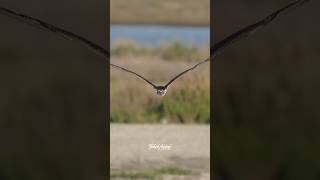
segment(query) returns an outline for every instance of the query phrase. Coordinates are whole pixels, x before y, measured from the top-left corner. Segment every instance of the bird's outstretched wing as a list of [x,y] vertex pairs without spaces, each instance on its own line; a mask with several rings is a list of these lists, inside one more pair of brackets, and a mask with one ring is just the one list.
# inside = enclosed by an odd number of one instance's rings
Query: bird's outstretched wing
[[156,88],[156,85],[154,84],[150,81],[145,78],[139,74],[137,73],[122,67],[118,66],[119,65],[115,65],[111,63],[110,62],[110,66],[123,70],[129,73],[133,74],[137,76],[148,83],[149,84],[155,88]]
[[[61,36],[69,40],[76,40],[90,48],[92,50],[106,58],[109,59],[110,55],[110,54],[107,50],[100,46],[94,43],[87,39],[69,31],[65,30],[61,28],[48,23],[36,18],[23,14],[17,12],[7,8],[1,7],[0,8],[0,14],[3,14],[27,24],[37,28],[51,32]],[[120,69],[133,74],[144,80],[148,83],[154,87],[156,86],[151,82],[142,76],[132,71],[122,67],[110,63],[110,66],[113,67]]]
[[[186,73],[204,63],[209,61],[215,57],[221,51],[228,46],[241,39],[247,37],[260,28],[265,26],[271,22],[275,19],[280,15],[285,13],[289,10],[302,5],[311,0],[297,0],[280,9],[265,18],[264,19],[246,27],[232,34],[226,38],[219,42],[213,45],[210,49],[210,57],[203,61],[180,73],[167,83],[164,87],[166,88],[177,79]],[[38,19],[22,14],[16,12],[12,10],[2,7],[0,7],[0,13],[7,15],[7,16],[12,17],[22,22],[26,23],[44,30],[46,30],[57,34],[71,40],[76,40],[84,44],[88,47],[109,60],[110,54],[107,50],[96,44],[82,37],[71,32],[55,26]],[[120,69],[133,74],[137,76],[156,88],[154,84],[139,74],[127,69],[110,63],[110,66],[116,68]]]
[[85,45],[92,50],[106,58],[109,59],[110,54],[107,50],[85,38],[66,30],[45,22],[39,19],[23,14],[19,13],[7,8],[1,7],[0,8],[0,14],[3,14],[20,21],[21,22],[28,24],[37,28],[51,32],[52,32],[65,38],[69,40],[75,40]]
[[194,69],[200,65],[206,62],[210,61],[210,60],[208,57],[207,59],[200,62],[188,69],[182,72],[177,75],[172,79],[165,85],[166,88],[170,86],[169,85],[175,81],[177,79],[189,71]]
[[[258,29],[265,26],[271,22],[275,19],[280,15],[285,13],[292,9],[300,6],[307,2],[311,1],[309,0],[297,0],[293,2],[278,10],[274,12],[270,15],[263,19],[236,32],[232,34],[226,38],[212,46],[210,49],[210,59],[212,59],[220,52],[225,48],[228,46],[241,39],[247,37],[253,33]],[[165,87],[167,87],[177,79],[189,71],[194,69],[201,64],[202,64],[209,61],[209,58],[205,60],[182,72],[176,76],[165,85]]]
[[210,58],[212,59],[220,52],[228,46],[241,39],[247,37],[253,33],[260,28],[266,26],[279,16],[287,12],[292,9],[300,6],[310,1],[311,0],[297,0],[276,11],[271,14],[265,18],[259,21],[240,30],[232,34],[226,38],[219,42],[213,45],[210,50]]

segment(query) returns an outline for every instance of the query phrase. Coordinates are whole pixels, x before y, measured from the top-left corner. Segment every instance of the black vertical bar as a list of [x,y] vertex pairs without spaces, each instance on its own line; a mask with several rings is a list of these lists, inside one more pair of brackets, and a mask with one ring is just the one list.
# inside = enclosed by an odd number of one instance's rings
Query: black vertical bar
[[[109,60],[98,56],[79,43],[56,36],[52,33],[40,30],[0,14],[0,124],[0,179],[8,180],[23,179],[64,180],[81,179],[103,180],[108,179],[109,145]],[[2,1],[0,5],[20,13],[31,16],[62,28],[84,37],[104,48],[109,49],[109,1],[102,0],[84,1],[45,0],[27,1],[10,0],[12,1]]]

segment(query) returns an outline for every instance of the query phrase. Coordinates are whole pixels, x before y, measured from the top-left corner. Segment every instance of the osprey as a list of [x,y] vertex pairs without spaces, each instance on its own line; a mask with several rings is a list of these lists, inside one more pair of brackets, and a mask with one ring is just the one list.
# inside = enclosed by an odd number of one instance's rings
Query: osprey
[[[200,65],[213,59],[217,54],[230,45],[235,42],[243,38],[247,37],[253,33],[258,29],[267,25],[275,19],[280,15],[283,14],[296,7],[298,7],[311,0],[296,0],[271,14],[263,19],[236,32],[227,37],[219,42],[213,45],[210,49],[210,57],[200,62],[178,74],[169,81],[164,85],[158,86],[153,83],[146,78],[139,74],[135,72],[120,66],[110,63],[110,66],[118,69],[123,70],[136,76],[143,80],[150,85],[156,90],[156,94],[160,96],[164,96],[167,90],[172,83],[180,77],[186,73],[194,69]],[[85,45],[92,50],[106,58],[109,60],[110,54],[107,50],[100,46],[78,35],[71,32],[55,26],[38,19],[22,14],[16,12],[7,8],[0,7],[0,13],[8,16],[30,25],[34,26],[38,28],[52,32],[70,40],[75,40]]]

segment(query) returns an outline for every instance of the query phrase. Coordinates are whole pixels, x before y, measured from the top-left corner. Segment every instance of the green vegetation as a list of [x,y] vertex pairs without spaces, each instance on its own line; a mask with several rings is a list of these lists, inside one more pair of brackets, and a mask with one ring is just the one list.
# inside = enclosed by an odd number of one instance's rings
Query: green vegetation
[[172,93],[172,96],[162,101],[159,107],[163,107],[164,110],[168,115],[170,119],[177,120],[182,123],[190,122],[203,123],[209,123],[210,115],[210,93],[208,88],[202,87],[192,89],[184,89],[184,88],[177,90]]
[[155,172],[130,172],[124,171],[120,171],[118,172],[111,172],[111,178],[119,178],[136,179],[140,179],[153,180],[159,175]]
[[[155,100],[150,103],[150,105],[146,104],[128,104],[128,106],[120,106],[116,108],[115,107],[111,108],[111,122],[118,123],[159,123],[166,119],[173,123],[209,123],[210,115],[210,94],[209,89],[202,88],[200,87],[198,92],[196,89],[185,88],[175,90],[160,102]],[[123,98],[123,96],[119,96]],[[135,106],[137,107],[130,107]]]
[[[145,92],[141,92],[137,93],[135,97],[136,99],[141,98],[141,101],[134,100],[125,102],[111,103],[111,122],[116,123],[159,123],[165,120],[171,123],[208,123],[210,118],[210,96],[209,87],[199,87],[199,90],[193,89],[187,87],[185,88],[182,87],[178,89],[168,89],[173,92],[167,94],[162,100],[157,97],[151,97],[157,95],[153,94],[146,94]],[[125,95],[125,88],[123,91],[113,92],[112,101],[121,101],[122,98],[129,98],[130,94]],[[134,89],[136,87],[132,86],[128,88]]]
[[197,175],[201,174],[199,172],[186,169],[176,167],[172,166],[168,166],[170,167],[163,167],[155,171],[160,174],[177,175],[181,175],[179,176],[185,175],[183,176],[190,175]]
[[111,48],[111,53],[112,57],[133,56],[137,56],[158,57],[162,58],[166,60],[191,60],[195,59],[200,55],[204,54],[208,54],[207,50],[203,49],[198,49],[197,47],[184,45],[179,42],[166,43],[157,48],[145,47],[139,47],[135,44],[131,42],[121,42],[116,45],[116,46]]
[[[173,123],[209,123],[210,115],[210,85],[209,68],[204,65],[176,81],[169,89],[167,93],[164,97],[158,97],[150,86],[130,75],[116,70],[111,70],[110,88],[111,106],[111,123],[160,123],[164,122]],[[157,48],[142,48],[137,46],[133,43],[122,43],[115,46],[111,52],[112,56],[111,60],[125,67],[129,67],[151,79],[153,81],[158,84],[159,80],[163,83],[168,81],[174,75],[178,72],[187,68],[208,56],[209,53],[207,49],[200,49],[193,47],[186,47],[177,42],[173,42]]]
[[119,171],[111,172],[111,178],[119,178],[138,179],[144,179],[149,180],[162,179],[162,176],[165,175],[187,176],[198,176],[200,173],[196,171],[191,170],[177,167],[170,166],[168,167],[161,167],[163,168],[153,170],[140,172],[131,171]]

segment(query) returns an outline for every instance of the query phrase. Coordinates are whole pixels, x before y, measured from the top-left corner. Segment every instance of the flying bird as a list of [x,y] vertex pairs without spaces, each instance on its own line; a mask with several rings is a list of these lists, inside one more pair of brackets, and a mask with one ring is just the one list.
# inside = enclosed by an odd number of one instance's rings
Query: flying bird
[[[139,74],[133,71],[123,67],[110,63],[110,66],[127,72],[132,74],[138,77],[143,80],[150,85],[156,90],[156,94],[162,96],[166,94],[167,90],[172,83],[176,80],[181,77],[188,72],[198,67],[198,66],[211,60],[219,53],[227,47],[237,41],[253,34],[258,29],[267,25],[277,18],[278,16],[283,14],[310,1],[311,0],[297,0],[293,2],[274,12],[263,19],[236,32],[215,44],[210,48],[210,58],[206,59],[183,71],[175,76],[169,81],[164,85],[156,85],[146,78]],[[79,42],[85,45],[92,50],[100,55],[101,55],[109,60],[110,54],[107,50],[100,46],[94,43],[89,40],[69,31],[63,29],[33,17],[16,12],[10,9],[6,8],[0,6],[0,13],[25,23],[44,30],[52,32],[65,38],[70,40],[74,40]]]
[[162,85],[158,86],[156,85],[149,80],[137,73],[122,67],[113,64],[109,64],[113,67],[118,68],[125,71],[129,73],[131,73],[137,76],[142,79],[149,84],[156,90],[156,94],[162,96],[164,96],[166,93],[168,88],[173,82],[184,74],[191,70],[195,69],[198,66],[210,60],[209,59],[208,57],[206,60],[202,61],[197,64],[186,70],[185,70],[177,75],[164,85],[160,86]]

